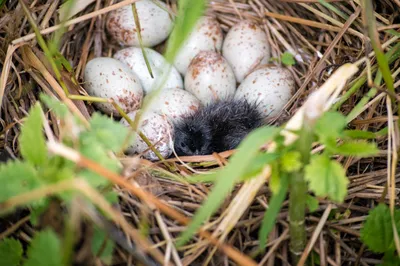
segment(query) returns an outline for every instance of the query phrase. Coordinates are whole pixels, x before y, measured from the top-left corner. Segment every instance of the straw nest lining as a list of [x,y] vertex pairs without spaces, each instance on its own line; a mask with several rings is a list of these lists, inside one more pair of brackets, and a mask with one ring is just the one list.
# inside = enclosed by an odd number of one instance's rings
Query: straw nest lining
[[[264,26],[272,52],[272,57],[279,58],[283,52],[288,51],[295,55],[298,64],[288,69],[294,74],[297,86],[297,92],[277,122],[285,122],[292,116],[309,94],[325,81],[336,67],[346,62],[356,62],[371,52],[369,41],[365,36],[359,1],[328,1],[334,9],[312,1],[299,1],[293,0],[277,1],[249,0],[210,1],[207,13],[215,15],[225,32],[240,19],[252,19]],[[350,265],[357,261],[362,265],[371,265],[380,262],[380,257],[362,248],[359,238],[359,230],[368,212],[380,197],[387,179],[387,137],[377,139],[382,153],[378,156],[366,159],[348,158],[337,158],[348,170],[347,174],[350,178],[349,194],[345,203],[335,206],[335,218],[327,221],[313,250],[320,255],[321,265]],[[28,43],[40,59],[40,49],[35,39],[26,41],[18,38],[33,32],[18,1],[7,1],[0,18],[1,55],[3,64],[1,91],[3,98],[1,119],[3,130],[1,146],[15,157],[19,154],[17,143],[21,121],[29,109],[37,100],[39,91],[51,92],[55,85],[43,78],[43,72],[34,70],[22,59],[19,45]],[[229,264],[228,256],[222,252],[212,253],[214,246],[210,244],[203,248],[195,241],[179,250],[179,258],[174,257],[166,246],[168,233],[172,238],[185,229],[182,225],[158,212],[152,213],[146,204],[129,195],[121,188],[121,212],[133,226],[148,218],[150,238],[166,257],[172,257],[171,262],[187,265],[208,262],[212,265]],[[82,73],[85,65],[91,58],[99,56],[111,56],[119,47],[108,39],[105,29],[105,16],[95,16],[87,20],[80,20],[84,15],[111,5],[115,1],[97,1],[78,14],[78,20],[61,39],[61,51],[74,67],[78,80],[82,82]],[[168,180],[161,175],[172,175],[160,165],[142,161],[145,167],[150,165],[153,170],[145,169],[135,172],[125,171],[146,189],[188,217],[192,216],[206,197],[211,187],[204,184],[190,184]],[[247,211],[229,234],[225,242],[248,256],[257,248],[259,226],[268,203],[270,194],[268,186],[264,185]],[[385,93],[380,89],[354,117],[350,124],[353,128],[377,131],[387,125],[388,117],[385,104]],[[253,259],[265,265],[278,265],[288,261],[287,203],[285,202],[277,224],[269,239],[269,252]],[[399,41],[396,36],[385,31],[389,29],[398,30],[398,1],[385,0],[376,2],[375,11],[380,40],[386,51]],[[58,17],[56,10],[61,1],[32,1],[29,7],[36,22],[43,29],[55,25]],[[207,171],[211,168],[224,165],[229,152],[216,156],[194,157],[184,160],[198,171]],[[369,90],[365,83],[359,90],[349,97],[339,109],[347,115]],[[317,212],[307,215],[308,235],[313,233],[328,202],[322,200]],[[212,232],[218,224],[218,218],[234,197],[234,192],[205,227]],[[116,259],[122,265],[130,261],[129,255],[120,247],[116,253]],[[22,222],[14,233],[20,237],[31,231],[31,225]],[[75,101],[81,113],[86,117],[94,110],[90,105]],[[179,167],[182,176],[193,174],[186,167]],[[396,74],[400,60],[391,63],[392,73]],[[176,12],[176,1],[166,1],[172,10]],[[82,88],[71,86],[72,93],[83,92]],[[121,161],[128,166],[132,164],[132,160],[125,158]],[[370,60],[372,66],[377,65],[373,55]],[[156,48],[162,52],[166,45],[162,44]],[[394,86],[400,85],[397,77]],[[56,133],[58,128],[53,123],[53,128]],[[366,75],[362,70],[357,76]],[[400,181],[396,175],[396,185]],[[49,120],[55,121],[50,115]]]

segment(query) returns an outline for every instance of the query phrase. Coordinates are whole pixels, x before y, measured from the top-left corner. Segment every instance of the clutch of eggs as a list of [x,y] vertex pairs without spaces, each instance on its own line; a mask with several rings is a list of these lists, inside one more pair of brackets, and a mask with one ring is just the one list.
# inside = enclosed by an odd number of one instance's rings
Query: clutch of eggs
[[[269,62],[270,50],[264,30],[256,24],[247,20],[243,20],[229,30],[224,41],[222,30],[219,24],[214,18],[207,16],[201,17],[191,33],[180,49],[172,65],[168,63],[161,54],[150,48],[144,48],[153,76],[149,73],[137,35],[131,5],[109,12],[106,23],[107,30],[111,37],[122,46],[128,46],[116,52],[112,58],[98,57],[88,62],[84,72],[85,82],[84,86],[89,95],[114,100],[130,118],[134,119],[144,103],[151,99],[146,112],[142,115],[138,130],[146,136],[164,158],[172,154],[173,125],[181,119],[196,112],[202,106],[219,100],[244,98],[251,102],[256,102],[260,111],[265,117],[277,115],[293,95],[294,85],[293,77],[287,69],[279,67],[259,67]],[[165,8],[165,4],[157,0],[157,4],[150,0],[142,0],[135,2],[141,26],[142,39],[144,47],[152,47],[165,41],[172,30],[173,22]],[[127,151],[130,154],[137,153],[150,160],[159,160],[156,155],[137,134]],[[95,103],[96,107],[103,112],[115,116],[120,116],[110,103]],[[121,123],[129,127],[127,120],[122,118]],[[162,91],[152,91],[158,87]]]

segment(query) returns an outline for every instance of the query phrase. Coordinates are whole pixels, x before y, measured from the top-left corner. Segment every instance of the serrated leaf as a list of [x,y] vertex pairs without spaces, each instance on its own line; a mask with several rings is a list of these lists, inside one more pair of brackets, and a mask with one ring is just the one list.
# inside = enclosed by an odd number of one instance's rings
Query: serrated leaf
[[315,128],[315,132],[318,136],[321,143],[326,144],[327,142],[332,143],[336,143],[336,138],[340,137],[343,131],[343,130],[346,126],[346,118],[341,114],[337,112],[326,112],[316,123]]
[[269,207],[267,211],[266,211],[264,215],[259,233],[260,249],[264,250],[266,245],[268,236],[272,229],[275,223],[278,214],[281,208],[282,204],[285,199],[288,188],[288,177],[284,174],[280,179],[279,191],[273,194],[269,203]]
[[115,245],[113,241],[107,237],[106,233],[101,229],[97,227],[95,227],[92,239],[91,248],[94,255],[98,255],[100,252],[100,258],[104,263],[108,265],[111,264],[113,252]]
[[20,265],[20,262],[22,258],[23,250],[21,243],[17,240],[12,238],[7,238],[0,241],[0,265],[9,266],[16,266]]
[[305,178],[309,183],[309,188],[318,196],[323,197],[328,196],[332,200],[338,202],[343,202],[344,198],[347,193],[347,184],[349,183],[348,179],[345,174],[345,171],[341,165],[338,162],[331,160],[327,155],[323,154],[321,155],[316,155],[311,158],[310,164],[305,167]]
[[23,265],[26,266],[62,266],[62,252],[61,248],[60,241],[54,232],[46,228],[46,230],[36,233],[30,244],[27,254],[28,254],[27,259]]
[[98,143],[98,145],[102,145],[105,149],[115,151],[113,152],[119,151],[122,147],[127,136],[129,132],[128,128],[120,123],[114,121],[108,117],[95,113],[90,120],[90,131],[82,132],[80,137],[81,137],[83,142],[92,141]]
[[346,137],[354,139],[374,139],[377,137],[375,133],[367,131],[359,130],[346,130],[343,132],[343,136]]
[[284,52],[281,57],[281,60],[283,64],[287,66],[291,66],[296,64],[296,62],[293,55],[289,52]]
[[281,164],[282,170],[290,173],[291,172],[299,171],[302,166],[301,158],[301,154],[299,152],[295,151],[291,151],[284,154],[283,155],[281,159]]
[[[119,163],[116,159],[111,157],[111,154],[104,150],[104,148],[97,142],[92,139],[86,139],[86,141],[82,142],[80,146],[80,151],[82,155],[96,162],[106,168],[116,173],[118,173],[120,169]],[[82,176],[88,183],[94,187],[98,187],[107,185],[110,181],[104,177],[88,169],[84,169],[79,172],[79,176]]]
[[310,212],[313,212],[317,210],[319,205],[319,200],[314,197],[310,195],[307,195],[306,202],[307,205]]
[[16,161],[9,161],[8,163],[0,165],[0,203],[12,197],[29,191],[36,188],[41,187],[42,183],[38,176],[36,171],[33,166],[26,162]]
[[379,153],[379,149],[377,147],[375,143],[371,143],[358,141],[349,141],[335,147],[329,146],[325,147],[336,154],[347,156],[367,157],[378,154]]
[[247,169],[257,155],[261,145],[274,138],[279,132],[279,128],[269,127],[262,127],[250,133],[239,146],[237,152],[232,157],[228,165],[217,172],[218,178],[216,178],[215,186],[203,204],[198,210],[187,228],[182,234],[177,242],[177,246],[184,244],[192,236],[205,220],[215,212],[223,201],[226,196],[233,188],[236,182],[241,180]]
[[[367,245],[369,249],[375,252],[382,253],[389,251],[394,251],[395,249],[390,211],[389,207],[384,204],[380,204],[376,207],[370,211],[366,221],[360,231],[361,239],[363,243]],[[396,210],[394,217],[397,229],[399,232],[400,224],[400,211]]]
[[19,140],[21,152],[22,156],[28,161],[35,165],[40,166],[46,163],[47,159],[47,150],[46,146],[45,139],[42,129],[42,123],[43,123],[40,105],[38,103],[32,107],[21,129],[21,134]]

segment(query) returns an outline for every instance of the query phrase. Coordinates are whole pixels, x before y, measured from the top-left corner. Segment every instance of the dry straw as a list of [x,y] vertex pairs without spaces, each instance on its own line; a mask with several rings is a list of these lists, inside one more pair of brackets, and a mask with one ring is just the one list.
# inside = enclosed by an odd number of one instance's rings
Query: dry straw
[[[387,202],[393,210],[398,201],[400,176],[395,165],[399,141],[395,123],[398,119],[389,97],[399,98],[398,93],[390,93],[376,75],[378,69],[375,54],[365,33],[365,24],[362,18],[361,0],[278,0],[209,0],[208,12],[216,17],[225,33],[242,18],[258,22],[266,31],[272,55],[279,62],[280,55],[289,50],[298,62],[289,68],[295,78],[297,91],[280,115],[270,121],[277,123],[288,122],[286,129],[298,128],[305,119],[314,119],[331,106],[348,116],[349,128],[378,132],[388,126],[389,136],[381,133],[376,140],[382,153],[377,156],[363,159],[337,156],[336,160],[345,166],[350,182],[345,203],[333,205],[322,198],[316,212],[306,214],[309,242],[302,259],[319,254],[320,265],[372,265],[380,262],[381,257],[368,251],[359,240],[361,226],[371,208],[380,200]],[[288,203],[284,202],[276,224],[268,240],[267,253],[252,257],[258,249],[258,230],[271,196],[268,186],[269,166],[256,178],[239,185],[227,199],[217,214],[210,218],[194,241],[177,250],[173,246],[176,237],[201,205],[212,188],[209,184],[189,182],[187,178],[195,172],[209,172],[225,165],[228,157],[235,151],[229,151],[216,155],[179,158],[190,167],[185,167],[175,159],[166,160],[178,170],[172,173],[160,163],[120,158],[128,170],[126,176],[107,176],[115,183],[122,200],[120,211],[111,210],[101,199],[102,208],[110,212],[115,223],[120,225],[126,234],[140,241],[134,227],[140,223],[144,211],[148,210],[149,237],[142,241],[158,261],[178,265],[191,265],[195,263],[215,265],[227,265],[231,262],[247,265],[273,265],[284,264],[289,260],[288,229]],[[0,11],[0,42],[2,69],[0,80],[1,122],[3,128],[0,145],[15,157],[19,154],[17,140],[20,133],[20,125],[30,108],[38,99],[39,91],[59,98],[85,122],[93,109],[90,104],[67,98],[55,76],[44,59],[32,29],[25,16],[18,0],[9,0]],[[60,51],[76,69],[78,83],[76,87],[72,76],[66,71],[62,74],[68,89],[75,94],[85,94],[81,74],[87,61],[96,56],[110,56],[120,47],[111,42],[105,32],[105,19],[107,12],[136,1],[95,0],[87,7],[81,6],[72,12],[76,15],[67,21],[67,30],[60,42]],[[399,30],[398,11],[400,4],[398,0],[374,1],[377,32],[383,51],[388,54],[399,42]],[[60,28],[58,10],[61,0],[26,1],[43,37],[48,38]],[[51,151],[65,156],[106,175],[102,167],[84,160],[74,151],[69,151],[51,141],[49,146]],[[20,217],[19,221],[0,234],[0,238],[16,234],[22,229],[26,232],[33,231],[26,217]],[[46,113],[47,133],[56,139],[61,134],[56,117],[51,113]],[[97,193],[78,181],[61,186],[56,189],[77,188],[90,197],[97,197]],[[395,89],[400,85],[399,74],[400,60],[396,56],[390,63]],[[128,250],[117,248],[116,259],[123,264],[131,263]],[[172,12],[176,12],[176,0],[167,0]],[[285,136],[287,143],[293,142],[293,137],[288,131]],[[320,152],[324,147],[316,146],[313,152]],[[156,50],[163,52],[164,46],[160,45]],[[326,219],[329,213],[337,219]]]

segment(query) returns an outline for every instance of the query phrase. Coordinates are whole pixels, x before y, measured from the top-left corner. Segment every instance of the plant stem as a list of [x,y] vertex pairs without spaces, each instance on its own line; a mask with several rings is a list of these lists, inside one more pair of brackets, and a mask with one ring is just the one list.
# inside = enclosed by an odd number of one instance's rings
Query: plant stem
[[312,128],[310,125],[305,124],[299,134],[299,139],[297,142],[297,150],[301,153],[302,157],[303,169],[296,173],[291,174],[290,179],[289,211],[289,227],[291,240],[290,241],[290,249],[292,260],[292,265],[296,265],[306,245],[305,213],[306,208],[307,188],[307,184],[304,178],[304,167],[309,163],[312,144],[313,139]]

